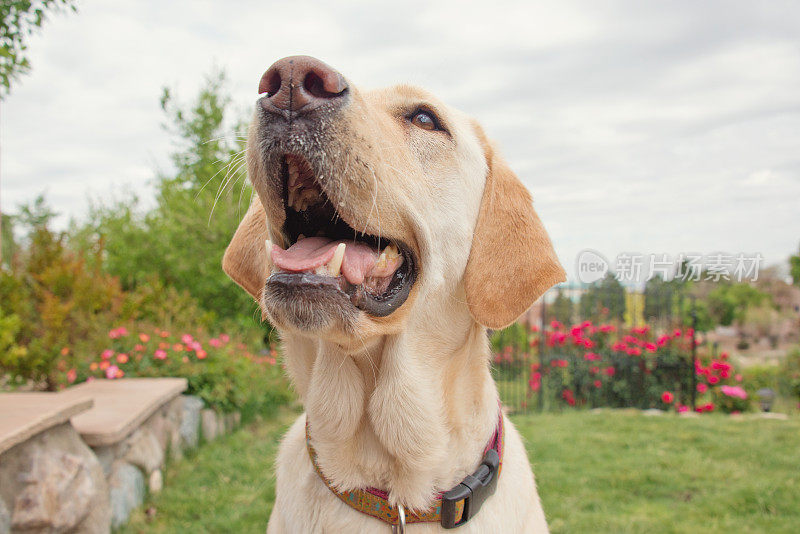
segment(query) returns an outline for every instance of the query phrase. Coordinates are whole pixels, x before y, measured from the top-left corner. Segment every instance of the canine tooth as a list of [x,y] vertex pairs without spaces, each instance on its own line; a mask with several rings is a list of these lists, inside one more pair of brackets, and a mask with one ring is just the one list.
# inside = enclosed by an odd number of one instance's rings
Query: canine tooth
[[389,259],[394,259],[399,256],[399,252],[395,244],[389,244],[384,250],[382,254],[387,255],[385,256]]
[[333,256],[328,265],[328,268],[330,276],[337,277],[340,275],[341,267],[343,260],[346,247],[346,243],[340,243],[337,247]]
[[380,255],[374,267],[376,269],[382,269],[386,267],[387,261],[387,256],[385,251],[380,253]]

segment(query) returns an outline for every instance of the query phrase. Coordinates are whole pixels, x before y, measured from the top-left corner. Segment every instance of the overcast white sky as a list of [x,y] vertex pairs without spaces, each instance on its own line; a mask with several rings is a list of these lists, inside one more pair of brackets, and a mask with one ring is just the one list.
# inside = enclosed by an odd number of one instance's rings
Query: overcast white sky
[[31,43],[32,74],[23,79],[2,106],[2,209],[12,211],[42,191],[65,220],[85,214],[88,197],[105,199],[126,186],[150,199],[155,170],[169,168],[170,143],[158,102],[162,86],[170,85],[184,102],[191,99],[214,66],[226,69],[236,109],[243,115],[252,107],[261,73],[278,58],[300,53],[322,58],[360,86],[376,87],[405,81],[421,85],[482,121],[533,194],[538,210],[571,277],[578,252],[590,247],[612,258],[622,252],[661,253],[761,252],[769,263],[785,261],[800,243],[800,3],[789,1],[590,2],[420,1],[237,2],[132,0],[104,1],[79,1],[79,13],[54,17]]

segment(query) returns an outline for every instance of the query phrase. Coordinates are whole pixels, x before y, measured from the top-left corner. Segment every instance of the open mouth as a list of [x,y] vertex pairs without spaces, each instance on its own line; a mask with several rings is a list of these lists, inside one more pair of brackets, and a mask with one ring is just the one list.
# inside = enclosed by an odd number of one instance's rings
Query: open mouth
[[398,308],[407,298],[416,275],[415,261],[412,253],[403,243],[357,231],[344,220],[322,188],[307,160],[297,155],[285,155],[281,165],[285,219],[283,234],[289,246],[285,249],[273,243],[267,243],[267,250],[274,268],[267,284],[289,286],[294,290],[305,288],[337,290],[356,307],[374,316],[386,316]]

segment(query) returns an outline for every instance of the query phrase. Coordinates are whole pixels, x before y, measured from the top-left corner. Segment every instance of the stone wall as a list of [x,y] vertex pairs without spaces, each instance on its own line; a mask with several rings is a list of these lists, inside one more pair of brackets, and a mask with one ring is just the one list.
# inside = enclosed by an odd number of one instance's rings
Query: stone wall
[[168,459],[180,459],[185,451],[230,431],[240,424],[239,413],[223,415],[204,408],[203,400],[192,396],[180,395],[165,403],[122,440],[111,445],[88,448],[71,423],[64,423],[46,430],[0,455],[0,534],[11,532],[39,533],[82,532],[91,533],[109,532],[109,527],[116,528],[127,522],[131,512],[142,504],[147,493],[157,493],[163,486],[163,470]]

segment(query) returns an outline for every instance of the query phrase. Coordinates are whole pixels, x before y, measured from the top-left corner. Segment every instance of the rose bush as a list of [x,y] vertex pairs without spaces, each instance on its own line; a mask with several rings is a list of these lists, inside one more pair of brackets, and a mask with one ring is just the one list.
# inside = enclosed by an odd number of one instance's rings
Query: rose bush
[[274,347],[261,354],[252,353],[245,343],[233,340],[230,335],[223,333],[212,336],[200,328],[192,333],[174,333],[158,328],[130,328],[120,326],[109,330],[106,347],[93,357],[80,360],[74,367],[65,368],[60,378],[60,387],[88,380],[130,377],[186,377],[188,381],[188,394],[197,395],[210,406],[222,411],[241,411],[246,415],[263,411],[288,402],[291,397],[277,361],[278,355]]
[[[729,413],[749,409],[750,398],[741,386],[742,378],[734,369],[725,353],[715,357],[698,348],[698,359],[693,370],[691,362],[692,343],[697,342],[691,329],[673,329],[668,332],[658,332],[646,325],[627,329],[611,324],[596,325],[589,321],[569,326],[553,320],[543,333],[538,327],[531,327],[525,339],[519,340],[518,327],[512,335],[496,334],[493,340],[495,376],[501,384],[505,380],[518,380],[521,374],[526,373],[528,389],[524,403],[531,404],[541,392],[546,405],[554,407],[560,406],[659,408],[686,412],[691,401],[692,387],[696,387],[696,406],[698,412],[705,413],[719,410]],[[545,345],[544,356],[539,353],[542,339]],[[502,344],[503,340],[513,340],[514,344]]]

